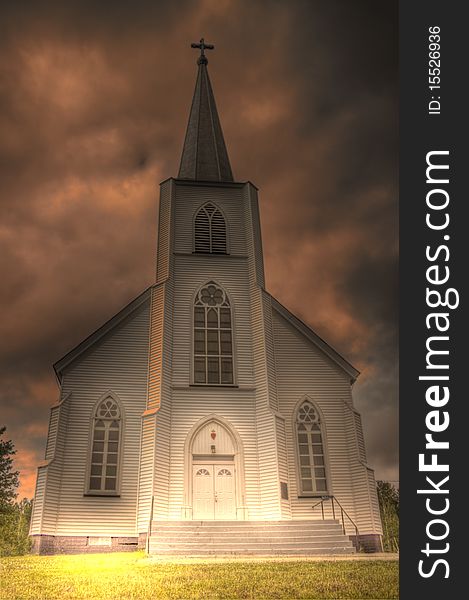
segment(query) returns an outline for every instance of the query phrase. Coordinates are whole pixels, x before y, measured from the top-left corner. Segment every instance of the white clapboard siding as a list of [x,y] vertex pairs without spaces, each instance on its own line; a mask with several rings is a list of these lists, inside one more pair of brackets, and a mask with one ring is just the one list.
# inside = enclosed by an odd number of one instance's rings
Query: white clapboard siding
[[357,442],[358,452],[360,460],[366,463],[366,454],[364,437],[363,433],[361,417],[358,411],[354,410],[355,431],[356,431]]
[[258,447],[260,488],[263,519],[277,519],[281,517],[280,493],[280,483],[278,471],[278,464],[275,421],[274,415],[269,404],[268,356],[265,341],[265,327],[262,291],[251,278],[252,318],[252,330],[254,353],[254,361],[256,396],[256,418]]
[[156,416],[156,410],[152,409],[149,413],[142,416],[140,460],[137,505],[137,533],[147,533],[151,517],[153,487],[155,463],[155,454]]
[[30,532],[31,535],[36,535],[41,533],[42,518],[44,507],[47,470],[47,465],[38,467],[34,497],[31,517]]
[[317,405],[322,414],[323,441],[326,451],[326,460],[328,464],[328,491],[336,496],[348,512],[353,515],[355,510],[349,459],[349,453],[343,411],[343,398],[350,398],[350,388],[349,377],[295,328],[280,314],[274,310],[273,315],[279,408],[280,413],[285,417],[286,433],[290,477],[289,482],[292,517],[298,519],[321,518],[320,510],[313,511],[311,507],[316,502],[312,498],[299,498],[298,489],[295,428],[294,423],[296,407],[306,395]]
[[54,457],[58,426],[60,405],[56,405],[51,408],[50,413],[50,417],[48,433],[46,448],[45,457],[46,460],[50,460]]
[[172,217],[174,210],[172,201],[174,185],[172,180],[167,180],[161,184],[160,189],[159,217],[158,222],[158,234],[156,262],[156,283],[162,283],[168,278],[170,270],[170,256],[172,251],[171,246],[174,225]]
[[348,444],[350,451],[350,467],[353,478],[353,484],[355,507],[355,520],[360,532],[366,531],[381,534],[382,530],[376,487],[373,470],[369,467],[363,459],[366,455],[364,439],[360,415],[349,400],[344,403],[344,420],[347,424],[348,440]]
[[281,498],[281,502],[282,518],[287,519],[291,519],[291,511],[289,481],[289,473],[287,448],[286,435],[285,418],[276,415],[277,450],[278,456],[278,461],[279,477],[281,484],[286,485],[287,489],[288,498]]
[[47,479],[46,500],[43,515],[42,529],[43,533],[53,533],[57,526],[57,520],[59,512],[59,506],[62,482],[62,476],[67,439],[67,432],[68,428],[70,407],[72,401],[71,394],[62,395],[62,399],[58,406],[52,408],[57,416],[57,423],[56,434],[51,444],[51,450],[52,454],[50,462],[47,468]]
[[275,418],[274,414],[278,407],[275,372],[275,356],[270,302],[266,299],[262,288],[263,282],[263,269],[262,248],[260,236],[259,216],[257,208],[257,196],[253,187],[247,183],[244,196],[245,206],[245,224],[247,235],[247,240],[249,275],[249,291],[251,299],[251,329],[253,342],[256,395],[256,418],[258,444],[259,476],[261,499],[261,510],[264,519],[279,519],[282,515],[282,503],[280,499],[280,486],[279,463]]
[[31,524],[31,534],[52,534],[56,531],[61,485],[61,477],[62,473],[68,422],[68,415],[70,403],[70,394],[63,394],[59,403],[51,407],[48,435],[45,456],[45,464],[39,467]]
[[278,411],[277,383],[276,372],[276,366],[272,317],[272,307],[270,297],[267,293],[262,293],[262,309],[264,320],[264,340],[266,356],[266,364],[268,381],[269,401],[269,408],[273,411]]
[[[165,317],[165,298],[167,283],[162,283],[153,287],[151,291],[149,334],[147,393],[146,409],[142,416],[139,480],[138,487],[137,524],[138,533],[147,533],[154,506],[153,499],[155,471],[157,466],[156,461],[156,453],[157,411],[161,407],[163,362],[163,342]],[[164,457],[159,455],[159,465],[164,461]],[[164,223],[160,219],[160,227]]]
[[373,520],[374,531],[380,534],[383,533],[382,529],[382,525],[377,491],[376,486],[376,482],[374,474],[374,470],[368,467],[367,469],[368,483],[368,488],[370,492],[370,496],[372,511],[371,515]]
[[[170,485],[170,448],[171,426],[171,409],[172,405],[171,392],[174,334],[174,308],[174,278],[171,278],[165,286],[164,311],[164,323],[162,353],[161,402],[157,418],[156,442],[155,447],[155,472],[153,493],[155,501],[154,510],[154,519],[162,519],[168,516]],[[171,269],[173,270],[173,259],[171,259]]]
[[247,183],[243,189],[243,194],[245,206],[245,222],[248,248],[253,271],[252,278],[261,288],[265,288],[265,281],[263,255],[261,231],[259,210],[257,190],[251,183]]
[[[92,535],[97,536],[112,535],[131,536],[136,535],[136,515],[141,425],[141,416],[145,409],[147,392],[149,312],[149,303],[147,300],[101,340],[68,366],[63,376],[63,393],[70,393],[67,433],[64,443],[63,469],[60,475],[61,484],[55,534],[60,535]],[[123,411],[123,431],[121,447],[122,456],[120,497],[85,496],[86,482],[86,470],[93,412],[96,404],[108,392],[112,392],[120,401]]]

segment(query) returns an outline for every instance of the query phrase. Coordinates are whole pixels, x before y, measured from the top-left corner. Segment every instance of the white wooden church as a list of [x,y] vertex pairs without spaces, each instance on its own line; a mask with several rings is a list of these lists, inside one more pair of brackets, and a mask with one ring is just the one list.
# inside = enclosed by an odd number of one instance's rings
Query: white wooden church
[[178,176],[161,182],[156,282],[54,365],[60,389],[59,401],[52,407],[45,456],[38,470],[31,529],[36,553],[89,552],[144,548],[155,554],[300,554],[353,552],[358,545],[368,550],[380,550],[382,532],[373,470],[368,466],[360,416],[353,404],[352,387],[359,371],[265,290],[257,188],[250,182],[234,181],[207,69],[206,45],[201,39],[197,77]]

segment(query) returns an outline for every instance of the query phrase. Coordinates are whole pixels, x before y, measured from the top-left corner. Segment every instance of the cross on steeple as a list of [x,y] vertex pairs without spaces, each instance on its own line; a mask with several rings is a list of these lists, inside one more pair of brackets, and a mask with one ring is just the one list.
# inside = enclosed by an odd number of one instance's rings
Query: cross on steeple
[[201,53],[199,58],[197,62],[197,64],[206,64],[209,62],[208,61],[205,55],[205,49],[210,50],[214,49],[214,45],[205,43],[204,38],[201,38],[200,43],[192,43],[191,46],[193,48],[200,49]]

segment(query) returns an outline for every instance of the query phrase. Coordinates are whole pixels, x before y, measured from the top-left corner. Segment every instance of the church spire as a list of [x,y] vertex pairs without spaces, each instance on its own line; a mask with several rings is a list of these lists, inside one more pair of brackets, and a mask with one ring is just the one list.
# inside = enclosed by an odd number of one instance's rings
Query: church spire
[[209,77],[207,67],[208,61],[204,51],[215,47],[210,44],[205,44],[203,37],[199,44],[193,43],[190,47],[200,49],[201,53],[198,59],[198,74],[183,148],[178,178],[206,181],[233,181],[233,177]]

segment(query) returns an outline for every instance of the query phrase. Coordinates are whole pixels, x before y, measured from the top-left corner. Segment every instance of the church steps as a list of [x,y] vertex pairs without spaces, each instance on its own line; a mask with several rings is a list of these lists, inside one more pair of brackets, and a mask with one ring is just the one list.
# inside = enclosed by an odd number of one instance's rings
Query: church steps
[[342,528],[337,521],[310,521],[306,522],[284,521],[274,525],[267,521],[261,524],[257,524],[247,521],[229,521],[215,525],[213,521],[205,521],[197,525],[173,522],[174,523],[162,523],[157,521],[153,521],[151,529],[152,533],[159,531],[174,531],[178,532],[185,531],[221,531],[219,530],[237,532],[258,530],[263,531],[318,531],[329,530],[335,528],[339,528],[342,532]]
[[175,539],[160,541],[155,539],[150,542],[150,548],[161,549],[168,548],[209,549],[213,550],[226,548],[242,550],[254,547],[296,549],[300,544],[302,549],[309,548],[348,548],[352,549],[353,545],[350,540],[332,538],[332,540],[311,541],[311,538],[304,538],[298,541],[294,539],[286,541],[284,539],[278,540],[273,539],[271,540],[252,538],[247,538],[244,540],[235,542],[227,537],[225,541],[206,539],[192,541]]
[[258,529],[254,529],[242,528],[238,530],[232,528],[228,528],[221,530],[208,528],[201,531],[198,529],[189,529],[185,530],[177,529],[152,529],[152,535],[161,535],[165,536],[174,535],[178,536],[183,535],[211,535],[216,536],[223,532],[224,535],[243,536],[257,534],[261,536],[268,535],[275,536],[304,535],[330,535],[334,533],[342,535],[342,528],[338,527],[334,528],[323,528],[319,529],[301,528],[292,528],[291,530],[287,528],[281,528],[270,529],[266,528]]
[[321,556],[328,555],[336,555],[340,554],[347,555],[353,553],[353,549],[347,548],[335,548],[331,549],[328,545],[321,548],[295,549],[254,547],[256,548],[247,547],[241,550],[234,550],[227,548],[218,550],[212,549],[199,549],[195,550],[190,548],[169,548],[156,551],[150,551],[151,555],[182,556],[189,556],[193,557],[202,556],[224,556],[228,555],[235,556],[312,556],[317,555]]
[[152,527],[170,528],[174,527],[187,529],[192,527],[195,528],[202,526],[206,527],[221,528],[232,526],[238,529],[243,527],[247,528],[260,527],[269,528],[282,526],[289,527],[297,526],[300,527],[325,527],[338,524],[338,521],[333,519],[318,519],[316,520],[302,520],[254,521],[228,520],[224,521],[220,520],[208,520],[204,521],[192,520],[168,521],[162,521],[152,520]]
[[149,554],[182,555],[194,556],[201,555],[294,555],[354,553],[355,549],[348,536],[344,535],[340,523],[333,520],[325,521],[275,521],[271,522],[227,521],[203,521],[153,522],[149,545]]

